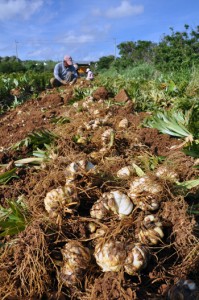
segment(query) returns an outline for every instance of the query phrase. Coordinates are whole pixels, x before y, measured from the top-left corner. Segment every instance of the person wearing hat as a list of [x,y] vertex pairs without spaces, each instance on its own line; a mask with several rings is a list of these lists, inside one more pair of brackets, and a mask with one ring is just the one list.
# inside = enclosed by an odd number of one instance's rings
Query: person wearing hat
[[93,80],[94,79],[94,75],[92,71],[88,68],[86,70],[87,75],[86,80]]
[[63,61],[56,64],[54,68],[54,78],[51,78],[50,81],[52,87],[58,87],[62,85],[73,84],[76,82],[78,76],[76,68],[74,67],[72,59],[70,55],[65,55]]

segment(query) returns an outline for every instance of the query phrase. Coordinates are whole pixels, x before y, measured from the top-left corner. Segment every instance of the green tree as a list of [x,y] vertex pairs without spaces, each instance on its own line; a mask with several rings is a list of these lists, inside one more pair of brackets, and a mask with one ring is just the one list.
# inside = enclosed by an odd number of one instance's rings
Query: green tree
[[100,71],[109,69],[112,64],[114,61],[115,57],[112,55],[108,55],[110,56],[105,56],[101,57],[97,63],[97,68],[96,66],[97,71]]
[[181,68],[190,68],[194,64],[199,64],[199,26],[196,27],[196,30],[189,30],[189,25],[185,25],[185,31],[181,32],[175,32],[173,28],[170,28],[171,32],[171,35],[165,35],[155,50],[155,63],[158,68],[162,70],[177,70]]
[[3,61],[3,59],[0,63],[0,72],[3,73],[9,74],[10,73],[16,72],[25,71],[25,68],[21,62],[15,61]]
[[129,42],[124,42],[118,45],[117,47],[119,50],[120,59],[118,59],[116,64],[118,68],[119,64],[121,68],[125,68],[129,66],[134,66],[138,64],[139,63],[146,63],[144,62],[150,63],[154,61],[154,50],[156,46],[153,42],[149,41],[138,40],[137,42],[127,41]]

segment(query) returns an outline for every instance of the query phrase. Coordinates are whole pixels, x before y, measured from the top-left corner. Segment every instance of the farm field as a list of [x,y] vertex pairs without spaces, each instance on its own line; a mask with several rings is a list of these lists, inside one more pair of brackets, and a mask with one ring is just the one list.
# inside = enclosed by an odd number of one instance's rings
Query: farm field
[[[104,85],[92,90],[93,84],[79,78],[75,86],[68,86],[57,89],[47,89],[39,94],[36,99],[30,99],[22,104],[0,115],[0,206],[0,298],[9,300],[58,299],[104,300],[113,299],[129,300],[134,299],[146,300],[151,299],[199,299],[199,243],[198,208],[199,186],[197,182],[199,174],[199,159],[182,152],[184,139],[159,132],[158,129],[145,126],[144,120],[151,116],[152,112],[136,111],[134,102],[122,87],[116,95],[111,95]],[[92,93],[74,102],[74,90],[78,87],[79,91],[90,88]]]

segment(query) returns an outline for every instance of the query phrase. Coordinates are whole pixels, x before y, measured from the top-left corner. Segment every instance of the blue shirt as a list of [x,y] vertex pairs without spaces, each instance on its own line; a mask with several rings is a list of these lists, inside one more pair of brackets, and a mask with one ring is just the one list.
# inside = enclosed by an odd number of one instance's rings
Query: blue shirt
[[70,65],[66,67],[64,64],[64,62],[59,62],[61,63],[57,63],[54,68],[54,76],[58,81],[65,80],[68,73],[68,72],[72,72],[72,79],[77,78],[78,76],[78,75],[74,66],[72,65]]

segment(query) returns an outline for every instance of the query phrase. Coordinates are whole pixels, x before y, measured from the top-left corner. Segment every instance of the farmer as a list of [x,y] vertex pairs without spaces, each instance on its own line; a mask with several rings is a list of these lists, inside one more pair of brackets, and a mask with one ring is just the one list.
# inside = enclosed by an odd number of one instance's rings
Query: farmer
[[88,68],[86,70],[87,75],[86,80],[93,80],[94,79],[94,75],[92,71]]
[[75,67],[74,67],[72,59],[70,55],[65,55],[63,61],[56,64],[54,68],[54,78],[51,78],[50,81],[52,87],[58,87],[62,85],[73,84],[76,82],[78,75]]

